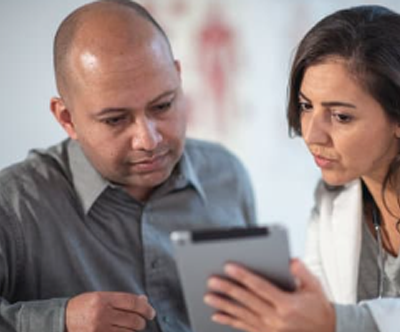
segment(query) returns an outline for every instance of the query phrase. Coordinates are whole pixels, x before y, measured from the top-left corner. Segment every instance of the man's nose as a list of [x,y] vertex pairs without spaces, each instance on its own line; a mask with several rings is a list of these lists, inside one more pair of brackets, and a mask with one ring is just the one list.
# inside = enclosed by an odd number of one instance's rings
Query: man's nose
[[135,150],[140,150],[151,151],[155,149],[162,140],[162,135],[158,130],[156,121],[146,118],[141,118],[136,121],[134,125],[132,137],[132,148]]
[[325,117],[325,113],[319,113],[315,111],[311,111],[313,112],[306,113],[302,115],[301,123],[302,127],[302,136],[307,144],[326,144],[329,140],[328,126],[329,126],[328,120]]

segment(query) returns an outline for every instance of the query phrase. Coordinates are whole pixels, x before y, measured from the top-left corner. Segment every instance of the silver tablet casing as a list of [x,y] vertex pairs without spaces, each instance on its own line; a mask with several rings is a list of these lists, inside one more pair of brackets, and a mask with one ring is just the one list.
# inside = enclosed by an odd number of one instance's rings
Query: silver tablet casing
[[266,278],[285,290],[290,291],[296,288],[289,267],[290,255],[286,229],[280,225],[272,225],[267,227],[268,233],[263,235],[217,239],[197,241],[193,241],[193,233],[189,231],[178,231],[171,233],[171,239],[174,249],[175,258],[187,308],[191,324],[194,332],[233,332],[238,330],[212,322],[211,317],[215,310],[204,303],[203,298],[207,291],[207,281],[210,276],[215,275],[224,276],[223,269],[225,263],[230,262],[238,263]]

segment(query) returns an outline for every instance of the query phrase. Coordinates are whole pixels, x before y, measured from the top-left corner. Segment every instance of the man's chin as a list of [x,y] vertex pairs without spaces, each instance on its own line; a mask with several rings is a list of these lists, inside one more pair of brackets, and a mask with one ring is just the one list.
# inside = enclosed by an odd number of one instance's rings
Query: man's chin
[[141,187],[146,188],[153,189],[163,184],[170,176],[172,172],[170,171],[162,170],[164,171],[159,171],[155,172],[140,174],[135,174],[127,177],[124,182],[125,186],[133,188],[136,187]]
[[151,178],[131,179],[125,182],[123,186],[130,195],[136,199],[143,202],[147,201],[156,188],[166,182],[169,176],[161,176],[157,177],[153,176]]

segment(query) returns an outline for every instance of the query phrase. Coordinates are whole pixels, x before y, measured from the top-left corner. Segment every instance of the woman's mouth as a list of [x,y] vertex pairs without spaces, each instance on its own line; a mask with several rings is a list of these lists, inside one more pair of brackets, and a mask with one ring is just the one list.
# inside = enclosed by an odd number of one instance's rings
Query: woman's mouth
[[313,155],[314,157],[314,159],[318,167],[323,168],[329,168],[335,161],[335,160],[323,157],[324,156],[317,155]]

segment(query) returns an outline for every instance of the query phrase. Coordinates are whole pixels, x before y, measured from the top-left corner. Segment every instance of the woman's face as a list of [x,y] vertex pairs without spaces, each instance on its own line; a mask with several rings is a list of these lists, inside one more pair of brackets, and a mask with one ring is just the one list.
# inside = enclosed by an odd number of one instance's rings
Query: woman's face
[[303,138],[321,171],[323,179],[331,185],[341,185],[357,178],[371,179],[382,182],[390,163],[399,150],[400,126],[390,120],[378,102],[362,88],[355,78],[349,72],[344,61],[338,59],[332,60],[309,67],[306,71],[301,84],[299,95],[299,100],[301,115],[301,129]]

